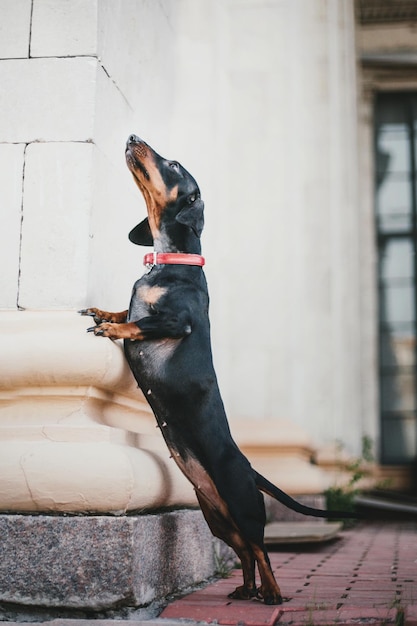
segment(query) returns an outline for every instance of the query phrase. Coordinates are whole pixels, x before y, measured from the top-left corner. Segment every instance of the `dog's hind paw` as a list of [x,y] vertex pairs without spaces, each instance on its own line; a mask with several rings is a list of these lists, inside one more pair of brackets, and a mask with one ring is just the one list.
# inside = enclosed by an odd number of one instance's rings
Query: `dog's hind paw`
[[244,585],[236,587],[236,589],[228,595],[228,598],[236,600],[248,600],[252,598],[257,596],[257,592],[256,588],[249,588]]
[[267,590],[260,587],[257,591],[256,596],[258,599],[263,600],[264,604],[269,605],[278,605],[283,603],[283,599],[280,592],[279,588],[275,589]]

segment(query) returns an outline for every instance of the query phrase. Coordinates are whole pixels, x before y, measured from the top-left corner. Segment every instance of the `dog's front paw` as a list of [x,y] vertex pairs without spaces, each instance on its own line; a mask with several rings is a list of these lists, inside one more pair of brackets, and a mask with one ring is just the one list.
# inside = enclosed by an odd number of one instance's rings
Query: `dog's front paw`
[[122,339],[139,340],[143,339],[143,334],[135,323],[122,323],[102,322],[96,326],[88,328],[86,332],[91,332],[98,336],[108,337],[112,339]]
[[93,317],[96,324],[100,324],[104,319],[102,316],[102,311],[94,307],[89,307],[91,308],[82,309],[78,311],[79,314],[83,316],[88,316]]
[[113,338],[118,338],[118,334],[114,324],[108,322],[104,322],[96,321],[96,317],[95,319],[97,326],[87,328],[87,332],[92,332],[97,336],[101,336]]
[[92,307],[93,308],[89,308],[78,310],[78,314],[82,315],[83,316],[92,316],[96,314],[97,309]]
[[128,310],[120,311],[122,312],[111,312],[102,310],[95,307],[89,307],[91,308],[82,309],[77,312],[81,315],[93,317],[96,324],[100,324],[104,322],[119,323],[125,323],[127,318]]

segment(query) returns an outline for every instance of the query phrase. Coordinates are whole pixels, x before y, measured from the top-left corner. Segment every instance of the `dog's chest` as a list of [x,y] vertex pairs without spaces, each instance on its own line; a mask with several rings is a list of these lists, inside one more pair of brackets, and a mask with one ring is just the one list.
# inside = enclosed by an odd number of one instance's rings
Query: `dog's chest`
[[[140,377],[141,381],[155,378],[159,378],[162,374],[164,366],[167,362],[177,347],[179,340],[171,338],[163,338],[141,341],[125,341],[125,352],[129,359],[131,368],[135,375]],[[144,277],[134,284],[128,315],[128,321],[138,321],[149,316],[156,315],[158,304],[167,291],[167,288],[159,285],[152,284]]]
[[154,314],[158,303],[167,292],[167,288],[159,285],[151,285],[143,279],[134,284],[129,310],[128,321],[134,321],[150,315]]

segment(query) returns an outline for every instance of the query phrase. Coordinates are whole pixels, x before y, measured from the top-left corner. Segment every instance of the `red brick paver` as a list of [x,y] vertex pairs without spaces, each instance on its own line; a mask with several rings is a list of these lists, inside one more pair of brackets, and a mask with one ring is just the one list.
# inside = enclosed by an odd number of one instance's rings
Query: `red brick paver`
[[404,626],[417,626],[417,602],[416,604],[412,606],[408,606],[405,610],[404,619]]
[[351,530],[340,533],[339,538],[331,543],[285,549],[270,553],[271,563],[285,600],[281,606],[267,606],[257,600],[245,601],[228,600],[227,596],[241,581],[241,571],[235,570],[229,578],[217,581],[205,588],[175,601],[164,610],[160,618],[185,619],[234,626],[326,626],[334,623],[340,626],[357,624],[405,626],[417,626],[417,522],[363,524]]

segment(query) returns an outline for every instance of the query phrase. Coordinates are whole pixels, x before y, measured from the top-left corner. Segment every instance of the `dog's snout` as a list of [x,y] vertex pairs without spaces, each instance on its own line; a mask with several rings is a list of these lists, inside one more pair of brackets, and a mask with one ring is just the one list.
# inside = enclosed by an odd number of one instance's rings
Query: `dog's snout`
[[136,135],[135,134],[131,134],[128,138],[127,143],[127,145],[141,143],[141,139]]

